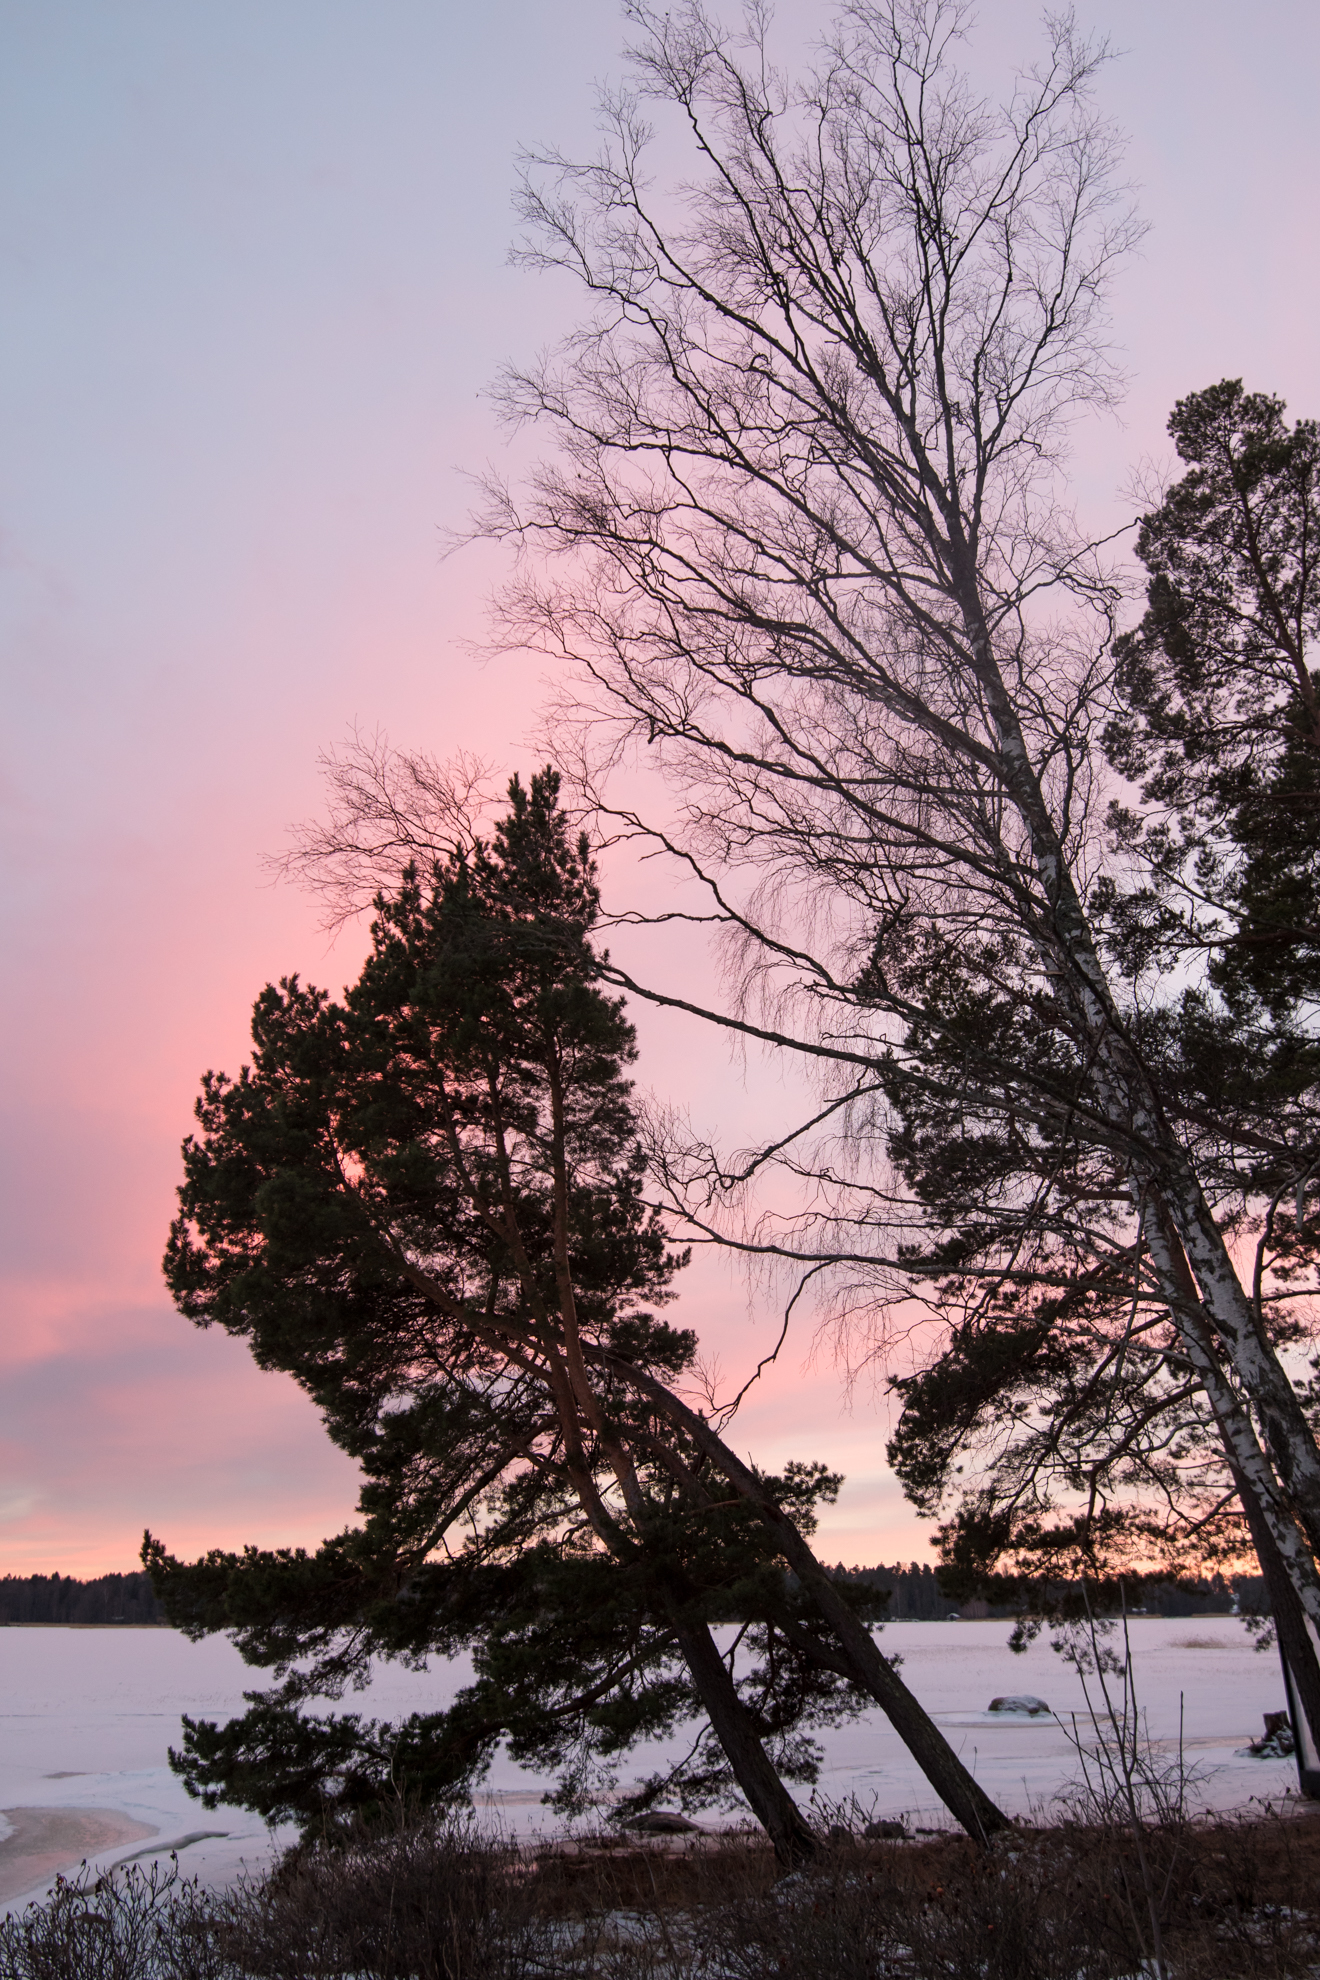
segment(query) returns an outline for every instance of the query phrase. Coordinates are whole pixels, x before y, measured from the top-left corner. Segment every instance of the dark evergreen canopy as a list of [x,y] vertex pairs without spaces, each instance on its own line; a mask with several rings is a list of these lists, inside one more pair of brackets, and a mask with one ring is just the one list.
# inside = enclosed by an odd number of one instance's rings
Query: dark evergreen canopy
[[[636,1739],[697,1720],[694,1750],[678,1776],[645,1784],[643,1801],[669,1787],[700,1803],[740,1786],[787,1861],[811,1851],[810,1831],[781,1782],[815,1777],[810,1725],[861,1709],[867,1693],[908,1714],[979,1831],[1000,1820],[860,1627],[875,1594],[834,1592],[801,1536],[839,1481],[821,1466],[793,1465],[778,1479],[750,1473],[670,1387],[691,1364],[695,1340],[656,1315],[680,1263],[647,1203],[628,1072],[636,1046],[620,1001],[604,993],[590,936],[598,899],[587,843],[571,837],[550,771],[510,790],[511,810],[492,840],[437,867],[430,890],[411,869],[395,897],[379,897],[371,955],[342,1001],[288,979],[256,1001],[253,1062],[236,1078],[206,1076],[165,1270],[182,1312],[247,1338],[260,1364],[294,1372],[363,1473],[362,1522],[317,1552],[217,1554],[185,1567],[149,1539],[144,1552],[170,1617],[193,1633],[229,1628],[249,1661],[275,1668],[284,1684],[227,1727],[190,1723],[180,1768],[197,1791],[310,1821],[396,1793],[428,1800],[466,1791],[502,1736],[520,1759],[561,1769],[561,1798],[576,1806]],[[422,1661],[470,1648],[477,1678],[450,1708],[394,1728],[300,1714],[300,1703],[360,1680],[377,1654]],[[785,1576],[785,1561],[820,1582],[836,1615]],[[733,1651],[716,1649],[712,1621],[741,1625]]]
[[[1255,1250],[1254,1323],[1277,1349],[1304,1341],[1320,1237],[1313,1190],[1320,1168],[1316,1104],[1320,1073],[1314,1023],[1320,949],[1320,675],[1311,663],[1320,619],[1320,446],[1314,421],[1287,427],[1281,403],[1228,381],[1178,403],[1169,428],[1188,471],[1141,524],[1137,547],[1150,575],[1145,617],[1115,643],[1117,705],[1104,737],[1114,766],[1140,788],[1140,801],[1109,815],[1129,877],[1105,876],[1091,894],[1125,998],[1121,1020],[1202,1175],[1221,1226]],[[933,1016],[908,1031],[908,1057],[888,1075],[897,1121],[890,1152],[945,1236],[925,1256],[951,1331],[932,1365],[907,1381],[891,1456],[917,1504],[947,1512],[943,1540],[947,1586],[1036,1603],[1081,1570],[1101,1584],[1260,1552],[1277,1610],[1297,1624],[1295,1663],[1314,1663],[1271,1540],[1222,1436],[1213,1384],[1188,1355],[1140,1228],[1131,1226],[1123,1150],[1097,1133],[1088,1066],[1042,991],[1021,995],[1012,954],[914,947],[905,956],[909,983]]]

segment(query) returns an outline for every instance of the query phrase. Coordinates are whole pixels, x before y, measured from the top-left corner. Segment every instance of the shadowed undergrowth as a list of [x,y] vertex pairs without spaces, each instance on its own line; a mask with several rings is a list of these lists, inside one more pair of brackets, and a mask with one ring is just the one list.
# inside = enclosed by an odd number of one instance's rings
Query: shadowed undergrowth
[[[778,1879],[768,1848],[741,1834],[674,1845],[606,1838],[533,1850],[484,1837],[468,1824],[449,1822],[294,1852],[267,1878],[216,1894],[179,1875],[132,1866],[100,1881],[87,1873],[58,1884],[51,1898],[0,1924],[0,1980],[403,1980],[810,1980],[1114,1980],[1155,1971],[1144,1936],[1144,1887],[1130,1832],[1069,1824],[1019,1831],[983,1852],[961,1836],[875,1844],[836,1835],[816,1870]],[[1320,1815],[1150,1827],[1142,1840],[1161,1895],[1164,1958],[1170,1980],[1276,1980],[1320,1972]]]

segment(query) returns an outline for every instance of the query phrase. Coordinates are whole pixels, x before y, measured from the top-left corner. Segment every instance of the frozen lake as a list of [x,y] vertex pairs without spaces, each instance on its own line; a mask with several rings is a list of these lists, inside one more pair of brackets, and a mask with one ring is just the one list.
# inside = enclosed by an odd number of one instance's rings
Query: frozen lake
[[[0,1844],[0,1905],[40,1892],[56,1873],[85,1857],[100,1868],[139,1853],[146,1858],[202,1831],[223,1831],[188,1842],[180,1862],[206,1882],[224,1884],[246,1867],[258,1870],[290,1832],[270,1834],[259,1820],[235,1809],[208,1811],[189,1799],[167,1766],[167,1747],[178,1743],[181,1712],[224,1720],[243,1709],[242,1692],[263,1682],[222,1638],[195,1644],[166,1629],[0,1628],[0,1802],[9,1830]],[[881,1638],[886,1651],[903,1654],[903,1676],[1001,1807],[1024,1814],[1049,1803],[1077,1766],[1062,1728],[1051,1720],[997,1720],[984,1710],[998,1693],[1036,1693],[1064,1718],[1085,1708],[1079,1680],[1042,1639],[1021,1657],[1008,1652],[1004,1621],[890,1624]],[[1204,1773],[1203,1800],[1226,1808],[1297,1791],[1293,1762],[1255,1759],[1236,1752],[1261,1733],[1263,1713],[1285,1704],[1277,1653],[1257,1653],[1239,1622],[1226,1617],[1183,1620],[1137,1618],[1130,1624],[1137,1686],[1152,1737],[1176,1747],[1182,1692],[1187,1758]],[[855,1794],[866,1809],[932,1823],[941,1811],[879,1710],[825,1736],[826,1762],[818,1792],[833,1801]],[[368,1691],[346,1705],[383,1718],[434,1707],[462,1681],[462,1667],[441,1663],[424,1675],[383,1666]],[[481,1798],[507,1829],[525,1829],[551,1820],[539,1804],[544,1784],[499,1756]],[[638,1753],[635,1771],[647,1772],[658,1755]]]

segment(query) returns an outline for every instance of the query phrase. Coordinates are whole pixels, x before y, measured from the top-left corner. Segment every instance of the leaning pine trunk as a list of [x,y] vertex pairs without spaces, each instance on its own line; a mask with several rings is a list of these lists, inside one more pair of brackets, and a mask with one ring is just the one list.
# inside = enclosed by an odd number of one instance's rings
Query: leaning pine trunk
[[766,1490],[754,1472],[740,1461],[707,1422],[647,1372],[612,1356],[603,1356],[614,1371],[659,1405],[676,1425],[680,1425],[772,1531],[782,1558],[808,1592],[839,1643],[857,1684],[877,1700],[935,1792],[969,1835],[981,1842],[1012,1823],[977,1783],[923,1707],[879,1651],[868,1629],[859,1621],[791,1519]]
[[738,1785],[771,1841],[777,1862],[785,1869],[797,1868],[813,1859],[818,1847],[811,1829],[770,1760],[708,1627],[702,1622],[677,1621],[675,1636],[714,1732],[729,1761]]

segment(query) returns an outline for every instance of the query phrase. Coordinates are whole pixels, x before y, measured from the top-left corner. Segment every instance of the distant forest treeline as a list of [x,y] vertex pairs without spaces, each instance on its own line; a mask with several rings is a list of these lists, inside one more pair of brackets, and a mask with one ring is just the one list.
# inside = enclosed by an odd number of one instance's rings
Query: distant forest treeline
[[121,1574],[109,1574],[83,1581],[60,1574],[0,1577],[0,1624],[21,1623],[90,1624],[139,1624],[163,1622],[163,1614],[144,1571]]
[[[940,1620],[959,1615],[965,1617],[1008,1616],[1010,1609],[991,1607],[982,1600],[958,1602],[944,1596],[932,1565],[914,1563],[851,1569],[838,1565],[833,1571],[841,1580],[868,1582],[889,1590],[890,1598],[886,1613],[890,1619]],[[1235,1575],[1230,1579],[1219,1575],[1176,1584],[1162,1584],[1144,1589],[1133,1602],[1142,1612],[1173,1618],[1232,1612],[1236,1599],[1242,1608],[1258,1613],[1269,1613],[1262,1576]]]
[[[0,1577],[0,1624],[23,1623],[86,1624],[139,1624],[164,1622],[147,1574],[141,1572],[110,1574],[84,1581],[58,1574]],[[1008,1615],[1009,1610],[991,1610],[982,1602],[956,1603],[943,1595],[932,1565],[914,1563],[866,1568],[834,1568],[840,1579],[869,1581],[891,1591],[887,1614],[892,1620],[939,1620],[960,1614],[965,1616]],[[1262,1578],[1217,1575],[1194,1582],[1147,1589],[1139,1599],[1144,1612],[1175,1618],[1229,1612],[1237,1594],[1243,1607],[1266,1612]]]

